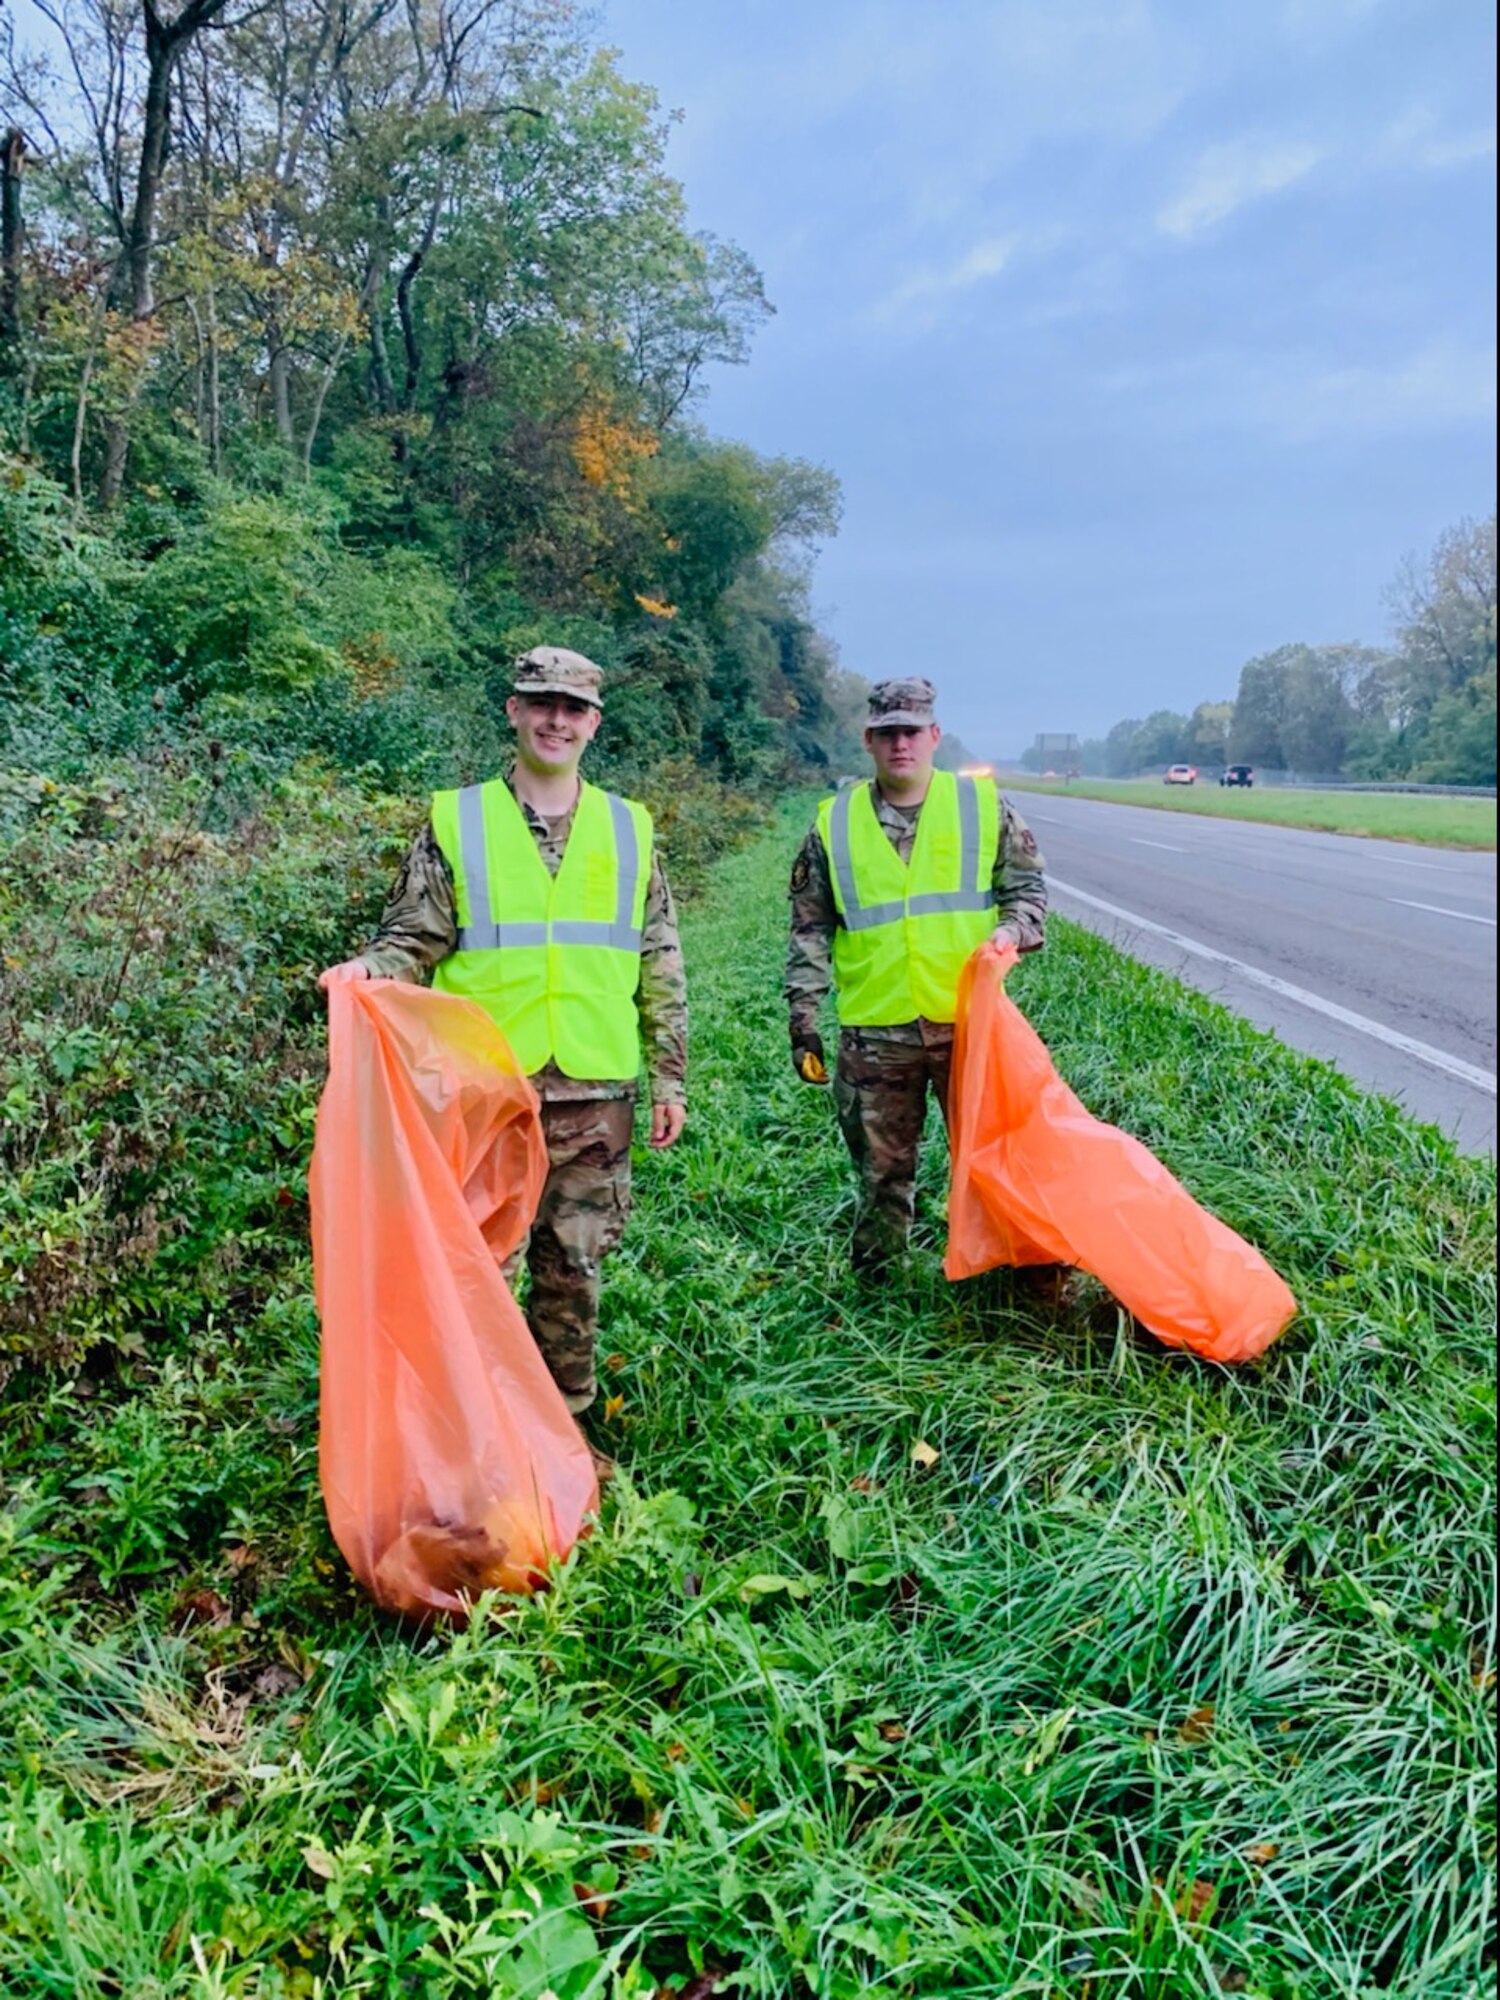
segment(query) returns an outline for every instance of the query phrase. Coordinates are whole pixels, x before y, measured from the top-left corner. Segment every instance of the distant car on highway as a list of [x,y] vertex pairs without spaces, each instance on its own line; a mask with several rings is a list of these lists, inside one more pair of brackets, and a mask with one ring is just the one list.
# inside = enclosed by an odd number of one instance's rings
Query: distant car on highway
[[1218,780],[1220,786],[1253,787],[1254,775],[1253,768],[1245,764],[1236,764],[1225,767]]
[[1169,767],[1163,782],[1169,785],[1176,784],[1190,785],[1196,782],[1198,775],[1197,768],[1187,763],[1177,763]]

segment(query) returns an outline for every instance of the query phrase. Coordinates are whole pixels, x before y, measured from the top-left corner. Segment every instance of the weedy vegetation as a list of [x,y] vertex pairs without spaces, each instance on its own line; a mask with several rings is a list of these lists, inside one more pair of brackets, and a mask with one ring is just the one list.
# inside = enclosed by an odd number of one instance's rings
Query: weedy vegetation
[[[159,906],[111,844],[98,789],[15,804],[5,919],[13,937],[37,871],[76,915],[54,970],[88,996],[87,1022],[64,1035],[33,964],[18,1076],[3,1103],[7,1180],[45,1221],[44,1249],[28,1257],[8,1210],[1,1593],[0,1988],[18,2000],[353,1996],[895,2000],[895,1996],[1469,2000],[1494,1978],[1493,1168],[1064,922],[1015,990],[1089,1107],[1137,1133],[1292,1280],[1303,1313],[1263,1363],[1232,1373],[1162,1349],[1098,1294],[1055,1314],[1023,1300],[1001,1274],[952,1289],[939,1276],[943,1159],[929,1150],[917,1244],[903,1282],[860,1291],[845,1273],[850,1191],[827,1099],[790,1075],[777,988],[791,819],[720,863],[685,927],[694,985],[693,1125],[676,1154],[639,1159],[637,1214],[606,1291],[604,1433],[624,1468],[594,1531],[535,1600],[488,1603],[467,1630],[407,1633],[359,1601],[328,1539],[316,1488],[317,1350],[302,1189],[319,1068],[315,965],[368,915],[390,812],[298,776],[289,811],[199,846],[183,887]],[[150,1201],[159,1241],[133,1246],[116,1218]],[[190,774],[160,802],[168,822],[196,795]],[[120,957],[135,923],[161,937]]]
[[1158,780],[1110,780],[1087,778],[1063,782],[1006,773],[1003,783],[1008,791],[1055,792],[1116,803],[1462,849],[1493,850],[1496,845],[1496,803],[1493,799],[1403,794],[1267,788],[1220,788],[1215,781],[1169,787]]

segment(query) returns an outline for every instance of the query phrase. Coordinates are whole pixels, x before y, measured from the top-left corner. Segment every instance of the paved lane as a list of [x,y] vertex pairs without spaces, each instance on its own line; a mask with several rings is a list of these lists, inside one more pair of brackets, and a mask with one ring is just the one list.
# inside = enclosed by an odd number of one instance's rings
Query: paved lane
[[1194,984],[1294,1046],[1333,1061],[1363,1086],[1393,1096],[1416,1116],[1439,1124],[1473,1151],[1494,1151],[1496,1128],[1496,857],[1111,804],[1052,794],[1017,794],[1016,803],[1038,834],[1058,910]]

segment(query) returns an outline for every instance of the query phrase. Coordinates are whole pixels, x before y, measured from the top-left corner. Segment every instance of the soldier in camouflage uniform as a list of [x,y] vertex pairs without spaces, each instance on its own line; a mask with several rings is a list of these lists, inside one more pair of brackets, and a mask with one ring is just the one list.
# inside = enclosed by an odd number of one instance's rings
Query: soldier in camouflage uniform
[[[506,1265],[507,1280],[514,1278],[524,1257],[530,1273],[527,1321],[569,1409],[579,1414],[593,1403],[597,1392],[595,1350],[602,1259],[620,1240],[630,1205],[630,1148],[637,1092],[636,1079],[587,1080],[568,1075],[551,1059],[530,1078],[540,1097],[549,1168],[531,1235]],[[522,657],[507,712],[518,732],[520,756],[507,780],[549,875],[558,875],[581,796],[576,768],[601,714],[600,669],[578,653],[540,646]],[[687,1022],[685,972],[673,899],[653,842],[640,939],[640,973],[635,999],[651,1104],[650,1146],[659,1150],[674,1144],[684,1124]],[[459,922],[454,873],[430,818],[415,838],[389,895],[377,935],[357,958],[322,975],[324,984],[337,977],[387,977],[418,981],[459,947]]]
[[[929,1088],[946,1118],[954,1032],[951,1007],[946,1021],[918,1018],[889,1025],[842,1027],[833,1086],[838,1122],[859,1178],[860,1198],[853,1250],[855,1270],[876,1275],[905,1250],[914,1211],[916,1161]],[[935,690],[924,678],[905,678],[879,683],[871,692],[865,741],[877,768],[869,787],[876,820],[902,863],[910,863],[940,732],[934,720]],[[794,1066],[804,1082],[827,1082],[818,1012],[834,983],[834,947],[840,919],[824,837],[815,823],[795,859],[790,882],[791,924],[785,983]],[[1014,808],[1002,797],[992,882],[996,940],[1010,940],[1023,954],[1042,948],[1047,906],[1044,863],[1034,837]]]

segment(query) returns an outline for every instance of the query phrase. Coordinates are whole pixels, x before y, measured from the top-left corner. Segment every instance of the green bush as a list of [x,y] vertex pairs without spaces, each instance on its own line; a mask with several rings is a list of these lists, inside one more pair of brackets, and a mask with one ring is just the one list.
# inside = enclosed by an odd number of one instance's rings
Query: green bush
[[730,790],[704,774],[690,758],[682,757],[657,765],[642,788],[642,798],[652,812],[656,838],[675,895],[690,898],[704,890],[714,862],[744,842],[765,824],[765,809],[756,799]]
[[333,564],[328,525],[311,507],[268,496],[222,498],[146,569],[137,597],[162,663],[193,698],[217,691],[292,690],[347,669],[339,652],[312,631]]
[[391,867],[408,831],[409,810],[303,771],[275,780],[250,810],[224,810],[223,760],[167,751],[76,784],[12,773],[0,794],[0,1044],[8,1052],[0,1078],[0,1358],[71,1362],[101,1340],[131,1351],[223,1309],[242,1310],[261,1295],[303,1225],[302,1164],[323,1066],[321,1005],[313,975],[374,923]]

